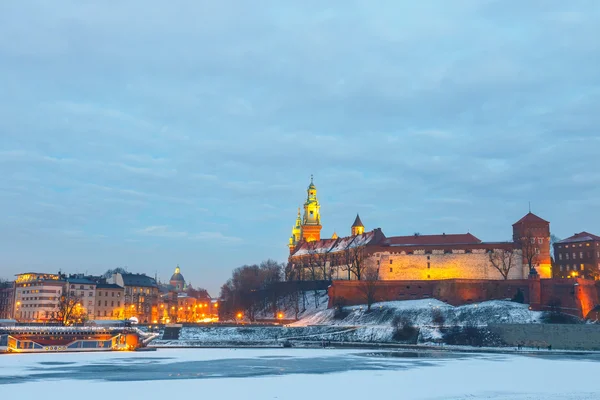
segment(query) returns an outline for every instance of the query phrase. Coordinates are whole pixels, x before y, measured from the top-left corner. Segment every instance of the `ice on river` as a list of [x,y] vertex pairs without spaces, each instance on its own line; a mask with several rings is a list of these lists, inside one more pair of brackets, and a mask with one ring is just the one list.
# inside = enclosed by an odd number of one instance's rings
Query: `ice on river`
[[387,399],[514,399],[522,400],[545,399],[600,399],[600,389],[597,384],[597,372],[600,366],[600,356],[560,355],[473,354],[429,351],[412,352],[368,350],[283,349],[162,349],[155,352],[119,353],[14,354],[0,355],[0,394],[2,399],[22,398],[51,400],[64,399],[66,393],[86,400],[105,399],[109,397],[155,399],[195,396],[223,399],[278,399],[305,400],[309,398],[371,399],[375,396]]

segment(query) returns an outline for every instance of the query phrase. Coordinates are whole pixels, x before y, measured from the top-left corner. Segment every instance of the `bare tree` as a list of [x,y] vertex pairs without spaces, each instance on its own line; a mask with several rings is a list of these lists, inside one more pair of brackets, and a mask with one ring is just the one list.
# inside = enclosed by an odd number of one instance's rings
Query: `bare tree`
[[364,300],[367,305],[367,311],[370,311],[372,304],[376,302],[376,299],[378,288],[379,273],[377,269],[371,266],[363,271],[362,278],[363,278],[359,283],[358,288]]
[[352,254],[351,249],[348,247],[343,250],[343,253],[341,257],[343,263],[344,263],[341,267],[342,271],[346,271],[347,273],[348,280],[351,280],[352,266]]
[[507,280],[510,271],[515,265],[516,254],[515,249],[511,248],[509,249],[495,249],[488,252],[490,262],[494,268],[498,270],[502,276],[504,280]]
[[65,326],[71,325],[78,322],[84,322],[87,318],[87,314],[81,303],[82,299],[73,292],[71,292],[65,289],[58,302],[58,310],[56,314],[56,320]]
[[532,271],[537,261],[540,249],[537,244],[537,239],[529,229],[525,234],[520,240],[520,245],[522,252],[523,258],[526,262],[529,267],[529,270]]
[[351,269],[355,276],[357,280],[361,280],[363,273],[365,269],[365,250],[363,246],[356,246],[350,249],[351,255]]

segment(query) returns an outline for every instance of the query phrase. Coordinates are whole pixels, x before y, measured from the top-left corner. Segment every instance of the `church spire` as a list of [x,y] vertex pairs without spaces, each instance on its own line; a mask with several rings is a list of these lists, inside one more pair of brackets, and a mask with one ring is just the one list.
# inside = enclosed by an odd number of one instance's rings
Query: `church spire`
[[300,207],[298,207],[297,217],[294,225],[292,229],[292,233],[290,239],[289,237],[289,242],[288,247],[290,248],[290,252],[292,252],[295,247],[300,240],[301,239],[302,231],[302,224]]

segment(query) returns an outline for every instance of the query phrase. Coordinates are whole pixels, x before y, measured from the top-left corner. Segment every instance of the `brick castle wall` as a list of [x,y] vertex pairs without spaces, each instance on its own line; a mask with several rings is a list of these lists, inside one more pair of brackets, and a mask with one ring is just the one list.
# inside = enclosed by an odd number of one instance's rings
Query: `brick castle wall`
[[[580,317],[585,317],[596,305],[600,304],[599,285],[594,281],[578,279],[541,279],[489,280],[449,279],[445,280],[396,280],[378,281],[374,283],[377,287],[375,295],[376,301],[412,300],[434,298],[455,306],[491,300],[512,299],[520,288],[524,296],[524,302],[531,305],[533,310],[551,310],[553,306],[557,307],[563,312]],[[347,305],[366,304],[365,296],[361,288],[365,281],[333,281],[328,290],[329,298],[329,307],[333,307],[338,304]]]

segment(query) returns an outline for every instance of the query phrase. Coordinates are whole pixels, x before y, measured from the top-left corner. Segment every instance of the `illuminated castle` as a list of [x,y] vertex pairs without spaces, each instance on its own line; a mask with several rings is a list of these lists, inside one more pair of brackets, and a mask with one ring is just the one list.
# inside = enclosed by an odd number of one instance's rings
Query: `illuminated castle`
[[320,234],[322,228],[320,216],[320,206],[317,197],[317,190],[314,184],[312,174],[311,176],[311,182],[307,189],[307,198],[304,204],[304,213],[302,217],[300,209],[299,207],[296,221],[292,230],[292,234],[289,241],[290,254],[294,250],[298,243],[303,242],[310,242],[319,241],[321,237]]
[[551,278],[550,239],[550,223],[530,212],[513,225],[513,242],[484,242],[470,233],[399,236],[386,237],[380,228],[367,231],[358,214],[351,227],[350,236],[339,237],[335,232],[331,238],[321,238],[320,206],[317,197],[317,191],[311,175],[303,216],[299,210],[289,243],[290,254],[286,279],[306,279],[305,271],[310,269],[313,280],[315,265],[320,272],[320,279],[360,279],[366,269],[376,269],[379,280],[429,280],[452,279],[482,279],[486,280],[527,279],[532,273],[542,278]]

